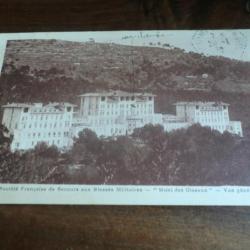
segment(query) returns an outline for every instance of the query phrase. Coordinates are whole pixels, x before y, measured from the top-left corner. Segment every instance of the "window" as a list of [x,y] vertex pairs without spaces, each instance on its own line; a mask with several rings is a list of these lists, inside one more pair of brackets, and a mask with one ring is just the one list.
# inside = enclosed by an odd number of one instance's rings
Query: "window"
[[131,100],[134,101],[135,99],[134,95],[133,97],[132,95]]
[[71,111],[71,107],[67,107],[67,112],[70,112]]
[[103,95],[101,98],[101,101],[105,101],[105,97]]
[[124,99],[124,97],[121,97],[121,101],[125,100]]
[[130,100],[129,99],[129,97],[126,97],[126,101]]
[[197,111],[199,108],[199,106],[197,104],[196,107]]
[[150,102],[152,99],[151,95],[149,98]]
[[27,108],[24,108],[24,113],[27,113],[29,109],[30,108],[25,107]]

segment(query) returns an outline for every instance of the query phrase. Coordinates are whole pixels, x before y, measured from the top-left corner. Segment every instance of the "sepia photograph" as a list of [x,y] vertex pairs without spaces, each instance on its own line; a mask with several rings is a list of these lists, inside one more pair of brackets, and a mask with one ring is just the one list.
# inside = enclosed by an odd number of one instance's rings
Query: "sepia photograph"
[[193,31],[138,31],[2,34],[0,38],[0,64],[1,68],[0,83],[1,124],[0,131],[0,184],[62,184],[85,185],[146,185],[177,186],[250,186],[250,30],[221,30]]

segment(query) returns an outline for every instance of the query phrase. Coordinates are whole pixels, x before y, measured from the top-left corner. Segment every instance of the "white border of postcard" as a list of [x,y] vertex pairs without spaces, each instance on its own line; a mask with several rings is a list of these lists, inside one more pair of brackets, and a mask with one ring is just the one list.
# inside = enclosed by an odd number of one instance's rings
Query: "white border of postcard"
[[110,185],[78,185],[22,184],[0,184],[0,204],[78,204],[101,205],[237,205],[241,206],[246,205],[250,205],[250,201],[249,197],[250,193],[250,187],[236,186],[223,186],[219,187],[203,186],[132,186]]
[[[0,204],[66,204],[123,205],[241,205],[250,205],[250,187],[244,186],[153,186],[107,185],[68,185],[46,184],[14,184],[9,183],[5,184],[0,184]],[[186,45],[188,40],[178,39],[179,31],[170,30],[172,31],[126,31],[92,32],[65,32],[33,33],[18,33],[0,34],[0,68],[1,70],[7,40],[24,39],[62,39],[76,41],[88,41],[93,38],[98,42],[113,42],[118,41],[124,44],[129,44],[140,45],[142,39],[149,39],[159,37],[168,37],[169,44],[177,45],[176,43],[185,50],[198,52],[200,48],[191,43]],[[250,59],[250,43],[246,42],[246,44],[241,46],[239,51],[230,51],[230,55],[235,59],[242,59],[243,53],[245,58]],[[250,30],[216,30],[214,34],[238,32],[245,34],[247,42],[250,36]],[[191,36],[196,32],[209,32],[207,31],[182,31],[182,37],[184,32],[187,36]],[[213,51],[207,52],[207,54],[213,55]],[[131,37],[127,40],[123,37]],[[205,55],[207,51],[203,51]],[[228,56],[224,54],[221,56]]]

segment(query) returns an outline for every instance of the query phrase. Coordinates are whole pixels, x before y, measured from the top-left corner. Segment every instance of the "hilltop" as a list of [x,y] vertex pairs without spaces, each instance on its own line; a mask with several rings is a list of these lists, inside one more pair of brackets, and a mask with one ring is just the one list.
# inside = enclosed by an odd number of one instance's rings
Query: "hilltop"
[[182,50],[177,48],[167,49],[152,47],[144,47],[113,44],[106,44],[91,42],[86,43],[57,40],[16,40],[18,41],[8,41],[3,69],[3,73],[11,73],[12,68],[19,69],[23,66],[29,66],[29,75],[40,81],[46,81],[62,77],[85,81],[103,88],[122,88],[129,89],[133,88],[146,89],[177,89],[210,91],[213,88],[228,92],[245,92],[250,93],[250,85],[248,81],[250,77],[250,63],[246,62],[242,62],[221,57],[208,57],[195,53],[186,53]]

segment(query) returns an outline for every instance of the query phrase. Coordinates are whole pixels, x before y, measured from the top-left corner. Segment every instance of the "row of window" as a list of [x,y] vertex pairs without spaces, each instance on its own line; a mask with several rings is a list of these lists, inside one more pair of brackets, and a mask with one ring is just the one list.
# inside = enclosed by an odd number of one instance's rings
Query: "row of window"
[[[43,123],[28,123],[30,124],[23,123],[21,126],[21,128],[25,129],[28,128],[30,129],[35,128],[35,129],[38,128],[56,128],[69,127],[71,122],[67,121],[63,123],[45,123],[47,122]],[[18,126],[17,123],[15,128],[18,129]]]
[[122,108],[126,107],[129,108],[134,107],[132,108],[138,107],[136,108],[141,108],[145,107],[143,108],[151,107],[153,106],[152,103],[146,104],[148,103],[144,103],[138,104],[138,103],[136,104],[119,104],[121,105],[115,104],[109,104],[105,105],[105,104],[100,105],[101,108],[114,108],[119,109],[117,108]]
[[32,115],[27,116],[23,116],[22,119],[22,121],[33,120],[42,120],[40,121],[45,120],[58,120],[67,119],[71,119],[72,116],[70,115],[66,115],[68,116],[61,114],[45,115],[44,114],[38,115],[30,114]]
[[[110,111],[112,112],[106,111],[106,112],[102,110],[100,111],[100,115],[125,115],[123,114],[130,115],[137,115],[148,114],[152,114],[153,112],[153,110],[151,109],[147,110],[143,110],[143,111],[136,110],[138,111],[130,110],[126,110],[126,111],[125,113],[122,109],[120,112],[116,111]],[[91,112],[87,113],[90,115],[91,115]]]
[[[89,123],[92,125],[97,125],[95,126],[101,125],[99,126],[105,125],[120,124],[126,120],[123,119],[115,118],[113,119],[97,119],[89,120]],[[152,117],[146,117],[140,120],[143,122],[144,123],[152,123]]]
[[225,126],[217,125],[214,125],[210,126],[211,128],[216,130],[223,131],[225,130]]
[[[32,108],[32,110],[31,108],[32,112],[37,113],[44,113],[49,112],[47,113],[62,112],[64,110],[63,107],[58,106],[58,109],[50,108],[46,109],[36,108]],[[29,109],[28,107],[27,107],[23,109],[24,113],[28,113]],[[68,112],[72,111],[72,107],[67,107],[66,110]]]
[[[226,112],[218,112],[214,111],[216,112],[200,112],[200,115],[207,116],[228,116],[228,113]],[[199,113],[196,114],[199,115]]]
[[[108,99],[115,99],[115,100],[119,99],[121,101],[131,101],[129,100],[133,101],[135,100],[135,96],[129,96],[123,97],[125,96],[117,97],[108,97],[102,96],[101,99],[101,101],[104,101]],[[149,96],[148,99],[149,100],[151,101],[153,98],[152,96]],[[145,100],[147,97],[141,97]]]
[[[60,140],[50,140],[48,141],[38,140],[36,141],[31,141],[31,146],[34,147],[39,143],[45,142],[46,143],[49,145],[51,145],[62,146],[60,145],[62,141]],[[15,144],[15,148],[18,149],[19,149],[20,145],[20,143],[18,142],[16,143]]]
[[67,137],[69,136],[69,132],[65,131],[67,132],[52,132],[44,133],[42,134],[41,132],[35,133],[28,133],[28,138],[39,138],[44,137],[42,138],[51,137],[63,137],[61,136]]
[[208,111],[219,110],[217,109],[221,110],[222,107],[225,111],[227,108],[227,106],[226,105],[220,106],[207,106],[205,107],[197,105],[196,106],[197,111],[198,109]]
[[207,123],[214,122],[228,122],[228,120],[224,119],[221,117],[213,117],[209,118],[207,117],[203,117],[202,119],[202,116],[199,120],[202,122],[209,122]]

